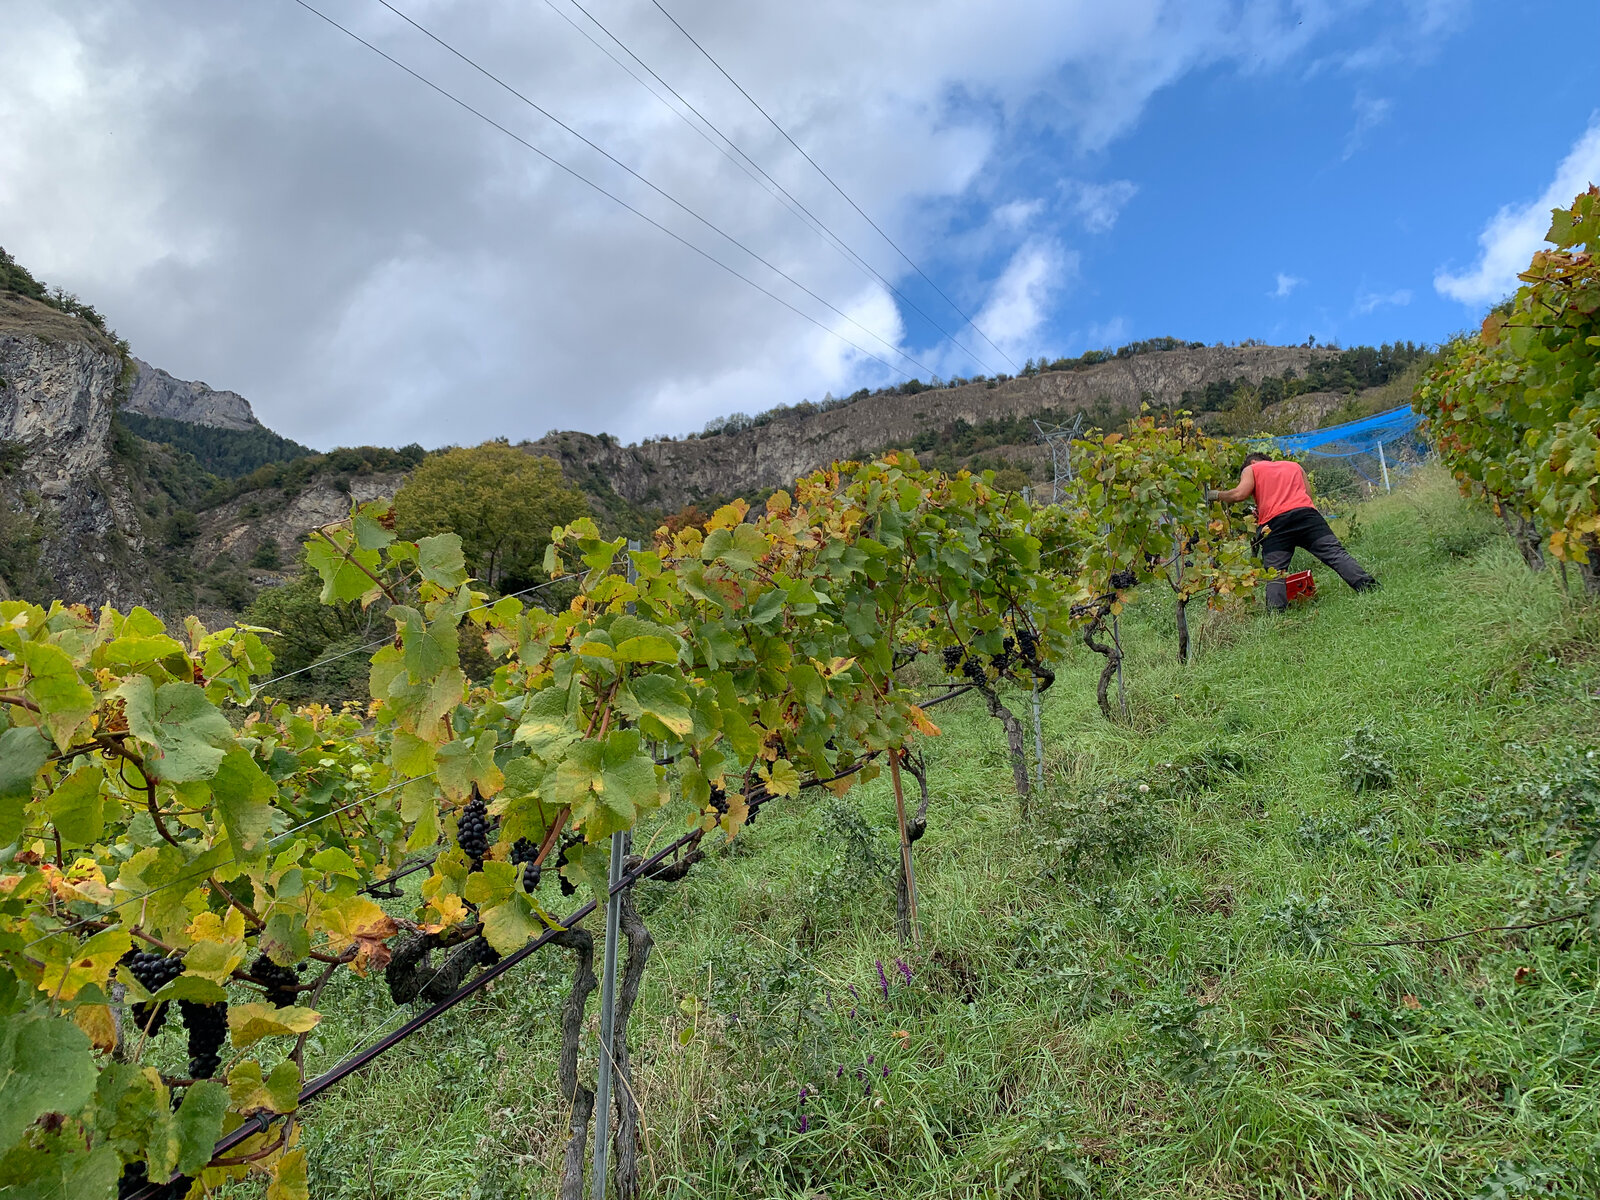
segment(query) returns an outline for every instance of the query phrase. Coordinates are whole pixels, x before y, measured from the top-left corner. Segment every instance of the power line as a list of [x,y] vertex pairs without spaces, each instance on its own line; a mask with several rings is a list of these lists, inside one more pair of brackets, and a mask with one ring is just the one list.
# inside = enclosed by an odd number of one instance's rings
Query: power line
[[900,256],[910,266],[997,352],[1015,369],[1017,365],[927,274],[842,188],[709,53],[658,0],[652,0],[653,4],[780,134],[851,206]]
[[923,371],[931,374],[931,369],[873,330],[865,326],[749,247],[667,192],[587,137],[386,0],[376,0],[384,7],[479,73],[576,138],[689,216],[751,257],[866,334]]
[[734,153],[720,145],[651,87],[636,73],[579,26],[551,0],[545,0],[546,5],[631,76],[664,106],[783,204],[797,219],[849,262],[869,277],[878,281],[945,338],[987,371],[991,369],[987,362],[947,330],[894,283],[875,268],[771,175],[713,122],[600,21],[578,0],[569,0],[584,16],[726,144]]
[[304,0],[293,0],[300,6],[445,98],[486,123],[572,177],[633,214],[723,271],[742,281],[815,326],[900,376],[906,373],[823,323],[648,215],[633,205],[554,157],[438,84],[395,58]]

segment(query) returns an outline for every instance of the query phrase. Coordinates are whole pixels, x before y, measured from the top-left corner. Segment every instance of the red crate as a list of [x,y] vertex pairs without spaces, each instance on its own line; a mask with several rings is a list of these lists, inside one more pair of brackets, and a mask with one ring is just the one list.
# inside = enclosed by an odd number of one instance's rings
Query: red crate
[[1287,575],[1284,580],[1288,601],[1308,600],[1315,595],[1315,585],[1311,570],[1305,570]]

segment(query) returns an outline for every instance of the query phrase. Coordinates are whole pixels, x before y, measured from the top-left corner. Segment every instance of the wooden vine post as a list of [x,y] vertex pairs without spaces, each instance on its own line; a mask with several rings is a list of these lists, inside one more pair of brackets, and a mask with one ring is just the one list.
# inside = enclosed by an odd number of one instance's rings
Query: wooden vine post
[[906,885],[909,925],[912,944],[920,948],[920,928],[917,910],[917,891],[912,860],[912,851],[901,777],[901,756],[904,750],[895,750],[890,753],[890,771],[897,812],[902,870]]

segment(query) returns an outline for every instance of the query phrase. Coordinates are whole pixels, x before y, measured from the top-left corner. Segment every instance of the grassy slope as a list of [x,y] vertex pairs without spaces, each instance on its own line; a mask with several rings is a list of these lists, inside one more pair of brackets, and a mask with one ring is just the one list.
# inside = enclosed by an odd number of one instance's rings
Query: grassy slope
[[[1316,604],[1281,620],[1248,613],[1209,620],[1193,667],[1171,664],[1170,618],[1154,593],[1125,617],[1133,711],[1129,726],[1107,726],[1093,709],[1091,655],[1075,656],[1044,708],[1052,797],[1022,831],[998,727],[975,708],[941,712],[946,735],[929,746],[935,801],[918,857],[925,944],[899,979],[891,890],[871,874],[893,858],[892,805],[882,780],[852,793],[848,806],[812,800],[769,815],[677,888],[655,887],[640,901],[658,941],[634,1029],[636,1081],[648,1128],[646,1194],[668,1196],[1473,1196],[1504,1160],[1571,1191],[1502,1190],[1488,1195],[1596,1195],[1600,1109],[1600,955],[1580,925],[1416,947],[1355,948],[1346,941],[1432,935],[1562,912],[1559,870],[1502,778],[1546,777],[1559,747],[1594,744],[1600,679],[1595,610],[1565,603],[1548,580],[1532,579],[1494,532],[1434,477],[1361,509],[1351,547],[1385,582],[1377,596],[1357,598],[1321,569]],[[315,1106],[307,1124],[315,1196],[472,1197],[550,1195],[562,1143],[553,1031],[568,965],[549,953],[491,994],[472,1001]],[[321,1066],[398,1017],[371,985],[342,984],[315,1052]],[[1339,760],[1360,725],[1377,731],[1363,746],[1397,769],[1393,786],[1357,794],[1340,776]],[[832,851],[864,817],[873,853]]]

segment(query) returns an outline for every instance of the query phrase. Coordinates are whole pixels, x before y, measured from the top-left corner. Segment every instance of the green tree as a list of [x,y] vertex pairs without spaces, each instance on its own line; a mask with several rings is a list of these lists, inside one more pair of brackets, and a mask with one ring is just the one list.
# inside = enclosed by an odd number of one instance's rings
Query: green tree
[[474,448],[457,448],[425,460],[396,494],[394,506],[398,532],[409,540],[452,531],[460,536],[470,572],[491,589],[524,586],[542,576],[541,561],[552,529],[588,514],[586,496],[566,483],[556,460],[531,456],[502,442],[489,442]]

